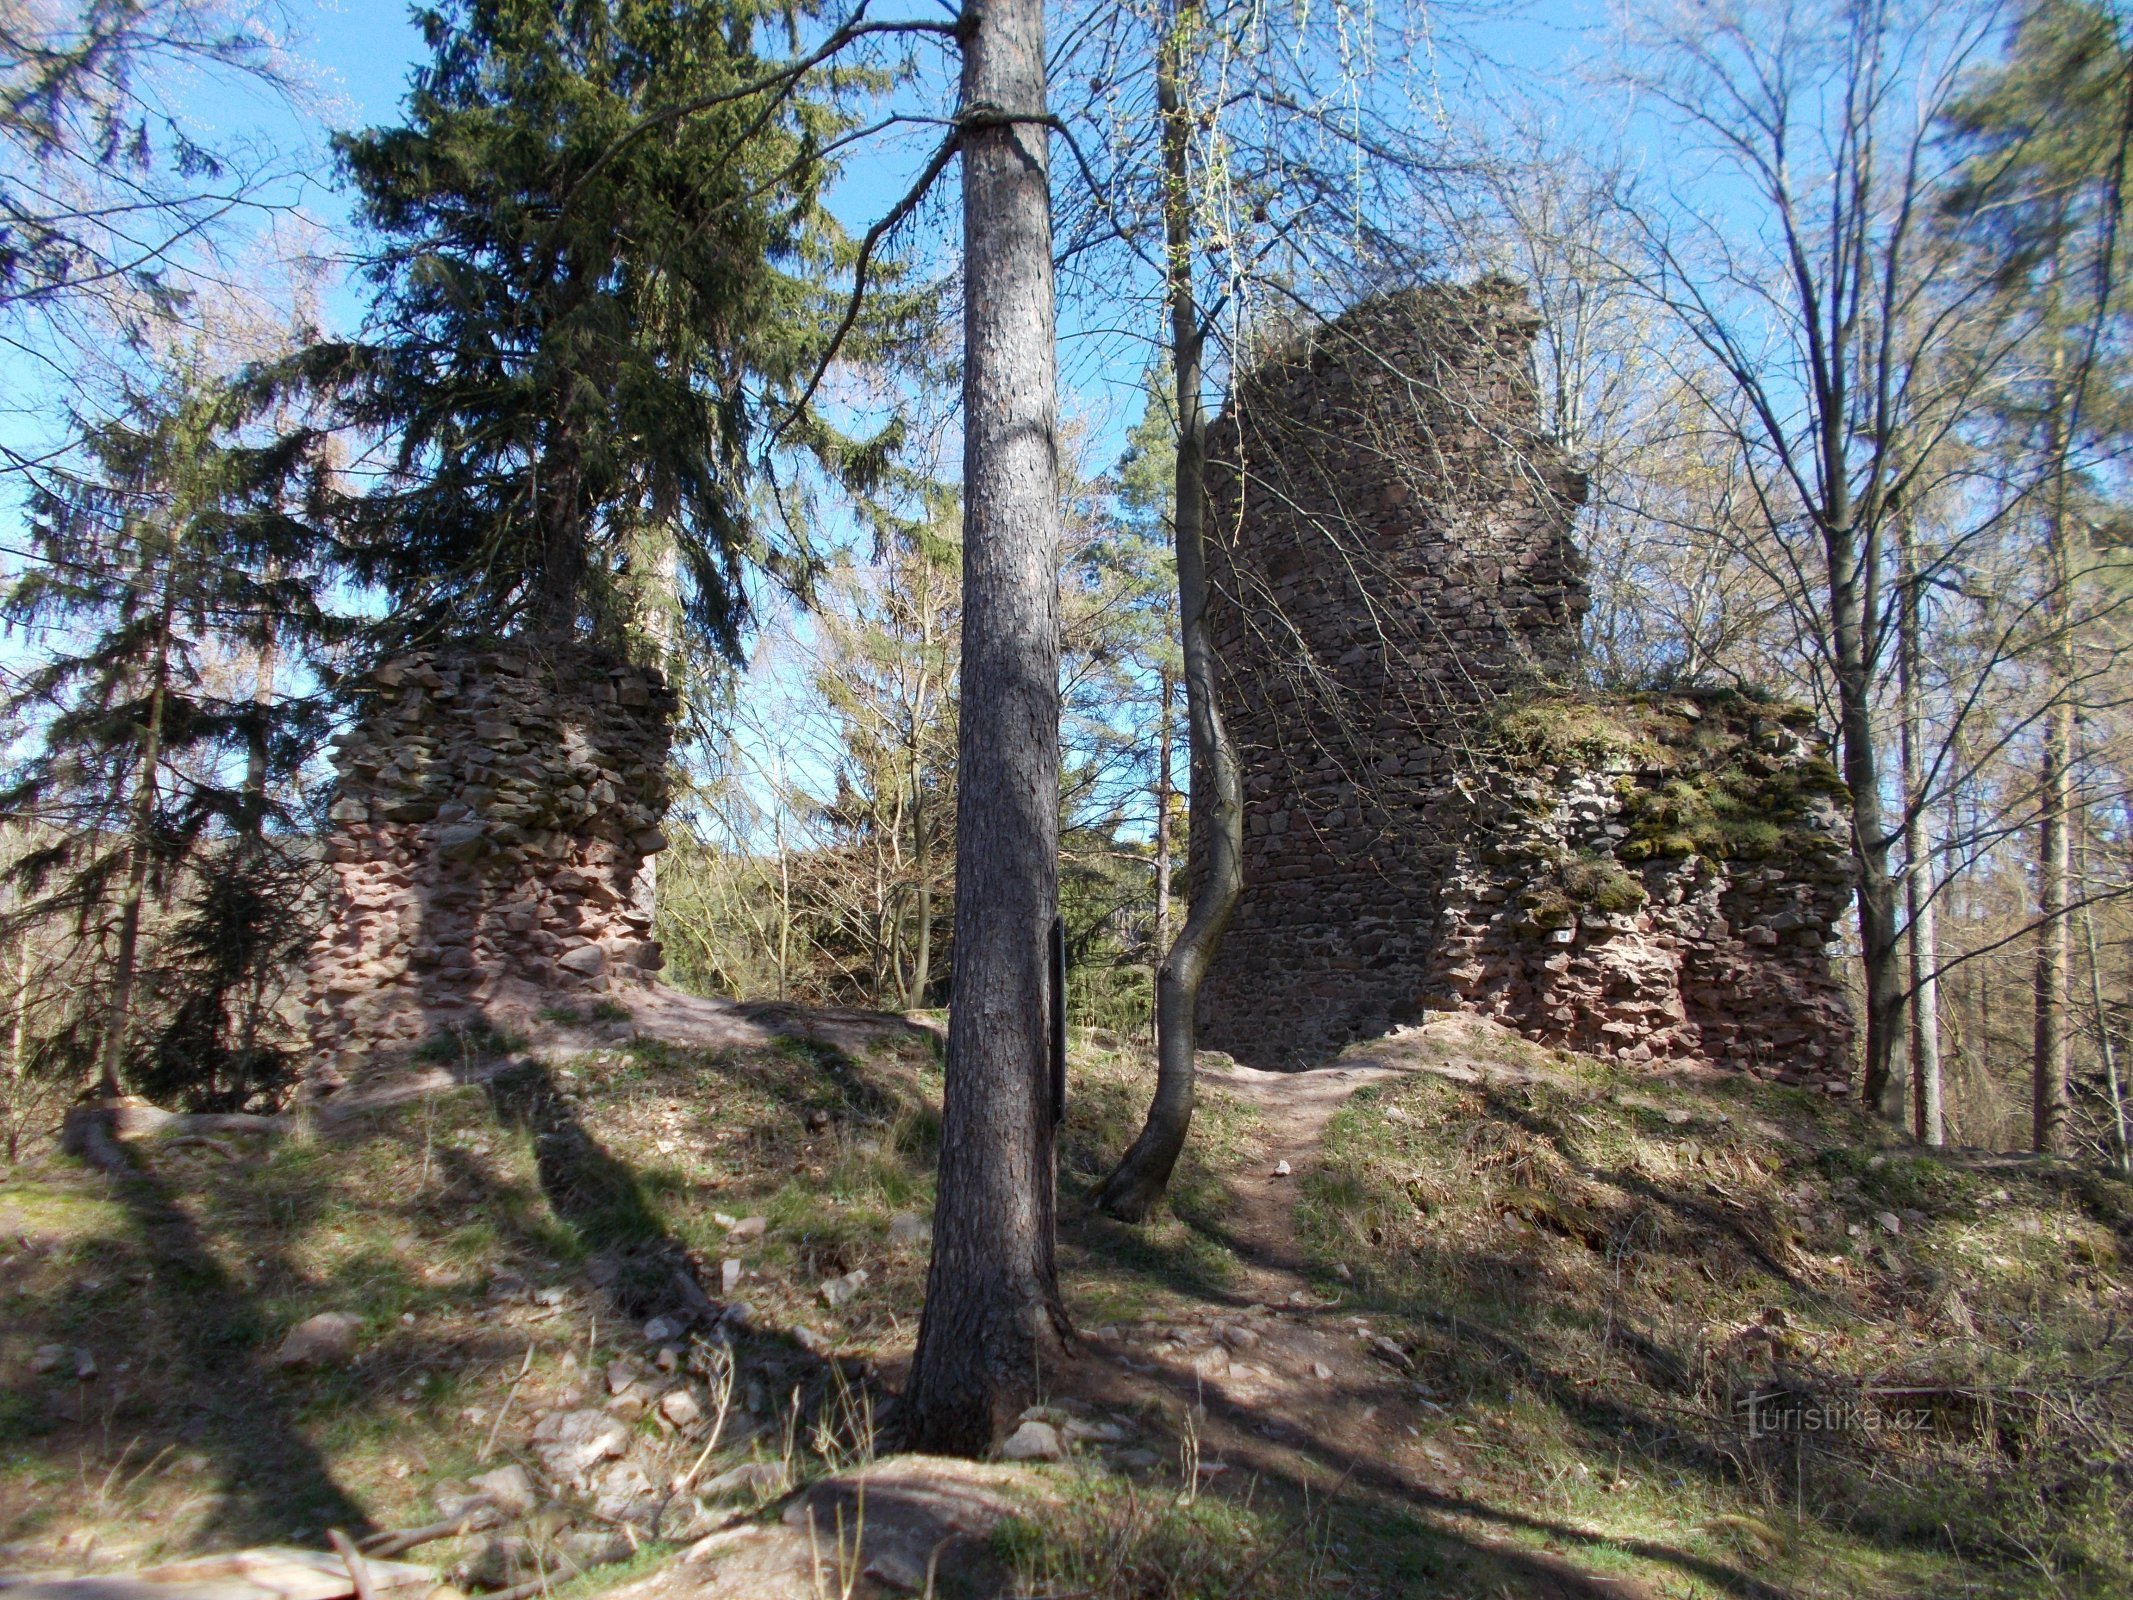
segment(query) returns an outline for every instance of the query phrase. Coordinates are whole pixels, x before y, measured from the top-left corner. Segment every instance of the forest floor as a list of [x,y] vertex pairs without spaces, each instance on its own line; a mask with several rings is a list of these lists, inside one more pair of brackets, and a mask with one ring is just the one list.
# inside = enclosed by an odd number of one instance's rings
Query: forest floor
[[[111,1179],[40,1147],[0,1177],[0,1571],[109,1572],[195,1552],[450,1524],[466,1531],[408,1551],[462,1590],[666,1600],[923,1592],[1029,1596],[1918,1597],[2126,1594],[2133,1549],[2133,1194],[2056,1162],[1911,1148],[1843,1103],[1723,1074],[1622,1069],[1445,1017],[1299,1074],[1258,1073],[1209,1056],[1193,1141],[1163,1212],[1138,1228],[1093,1214],[1085,1200],[1137,1123],[1152,1072],[1145,1047],[1093,1034],[1077,1037],[1061,1158],[1061,1286],[1080,1339],[1005,1463],[969,1465],[895,1456],[896,1403],[922,1300],[941,1076],[937,1019],[724,1004],[659,991],[624,1013],[548,1013],[523,1034],[448,1039],[359,1080],[282,1135],[139,1142],[140,1172]],[[338,1344],[287,1364],[290,1331],[323,1313],[345,1316]]]

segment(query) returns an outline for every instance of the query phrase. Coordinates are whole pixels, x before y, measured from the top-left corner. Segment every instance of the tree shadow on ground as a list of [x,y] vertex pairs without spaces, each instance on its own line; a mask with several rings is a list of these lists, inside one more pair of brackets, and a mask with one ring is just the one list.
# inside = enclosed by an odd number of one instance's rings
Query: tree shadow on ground
[[[284,1540],[335,1525],[357,1535],[373,1530],[367,1512],[339,1484],[304,1430],[286,1381],[264,1364],[272,1325],[253,1292],[222,1264],[166,1179],[146,1171],[112,1179],[106,1193],[126,1212],[133,1236],[136,1326],[94,1329],[98,1344],[132,1352],[118,1359],[145,1367],[150,1356],[190,1378],[182,1409],[156,1403],[157,1395],[120,1392],[121,1370],[108,1353],[99,1380],[111,1392],[103,1433],[128,1433],[134,1459],[146,1463],[166,1452],[204,1454],[214,1475],[213,1508],[196,1542],[241,1543]],[[255,1281],[279,1277],[286,1269],[262,1241]]]

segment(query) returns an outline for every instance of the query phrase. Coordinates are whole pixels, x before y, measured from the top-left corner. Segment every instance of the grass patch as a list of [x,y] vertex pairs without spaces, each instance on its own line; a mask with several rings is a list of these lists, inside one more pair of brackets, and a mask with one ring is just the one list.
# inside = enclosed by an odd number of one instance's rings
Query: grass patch
[[[2133,1551],[2133,1388],[2117,1376],[2131,1283],[2119,1273],[2115,1236],[2050,1171],[1979,1173],[1912,1148],[1853,1109],[1739,1079],[1692,1086],[1589,1063],[1563,1074],[1549,1051],[1523,1046],[1530,1081],[1465,1084],[1428,1076],[1361,1092],[1332,1121],[1323,1169],[1304,1178],[1298,1213],[1311,1264],[1327,1286],[1347,1267],[1353,1304],[1401,1344],[1438,1409],[1424,1438],[1484,1467],[1509,1500],[1558,1504],[1626,1549],[1656,1543],[1696,1558],[1740,1562],[1798,1595],[2114,1595]],[[1782,1394],[1829,1426],[1749,1427],[1746,1396]]]

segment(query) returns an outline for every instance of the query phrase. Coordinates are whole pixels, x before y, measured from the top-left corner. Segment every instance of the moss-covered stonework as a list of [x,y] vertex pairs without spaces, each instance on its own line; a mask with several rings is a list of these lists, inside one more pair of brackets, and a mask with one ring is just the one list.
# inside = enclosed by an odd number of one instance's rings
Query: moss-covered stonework
[[1743,1067],[1789,1081],[1841,1087],[1848,1081],[1850,1021],[1826,951],[1850,897],[1846,794],[1802,711],[1723,692],[1609,699],[1532,697],[1479,730],[1472,796],[1443,816],[1447,861],[1434,948],[1422,988],[1422,1004],[1490,1014],[1536,1039],[1636,1060],[1692,1059]]
[[1488,281],[1407,291],[1369,301],[1247,373],[1209,439],[1213,632],[1222,703],[1244,766],[1246,892],[1201,993],[1202,1040],[1255,1065],[1300,1065],[1445,1005],[1484,1011],[1533,1036],[1628,1057],[1723,1061],[1799,1081],[1841,1081],[1850,1029],[1825,950],[1846,900],[1845,795],[1803,711],[1718,692],[1599,699],[1561,691],[1577,679],[1585,587],[1571,526],[1586,485],[1539,425],[1529,350],[1539,322],[1515,285]]

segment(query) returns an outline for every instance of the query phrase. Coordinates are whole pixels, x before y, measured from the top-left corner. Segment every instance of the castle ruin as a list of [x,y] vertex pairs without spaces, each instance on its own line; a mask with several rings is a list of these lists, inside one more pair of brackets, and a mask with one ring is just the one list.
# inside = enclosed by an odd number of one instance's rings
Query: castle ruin
[[1540,426],[1530,351],[1540,325],[1518,286],[1488,279],[1471,287],[1431,286],[1374,298],[1248,372],[1210,435],[1211,624],[1225,715],[1245,771],[1245,892],[1200,999],[1201,1042],[1259,1066],[1299,1066],[1443,1007],[1481,1011],[1538,1040],[1633,1060],[1702,1060],[1829,1088],[1847,1082],[1850,1020],[1826,952],[1850,895],[1843,790],[1801,711],[1709,691],[1604,699],[1577,691],[1586,592],[1570,530],[1587,485]]

